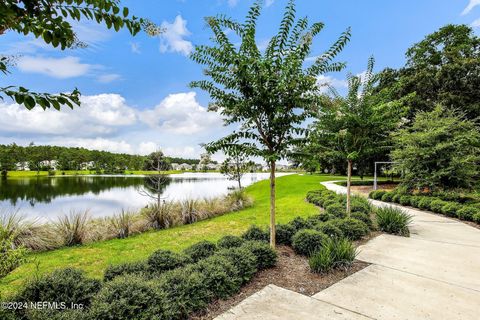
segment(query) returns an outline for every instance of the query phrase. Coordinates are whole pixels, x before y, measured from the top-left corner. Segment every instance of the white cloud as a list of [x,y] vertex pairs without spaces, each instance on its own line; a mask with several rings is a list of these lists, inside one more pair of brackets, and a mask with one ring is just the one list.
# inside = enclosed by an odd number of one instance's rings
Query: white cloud
[[68,139],[55,140],[51,140],[46,144],[53,145],[58,145],[70,147],[79,147],[88,149],[93,150],[102,150],[117,153],[123,153],[132,154],[136,152],[131,144],[123,140],[119,141],[110,139],[100,138],[84,139],[86,138],[75,138],[71,139],[67,138]]
[[214,125],[220,125],[220,117],[215,113],[208,112],[206,108],[201,106],[197,101],[195,92],[189,92],[183,93],[171,94],[165,98],[162,102],[153,109],[142,112],[140,116],[141,120],[153,127],[157,128],[166,132],[185,135],[195,134],[205,130]]
[[25,56],[18,59],[17,63],[17,67],[23,72],[44,74],[56,78],[63,79],[82,76],[87,74],[92,70],[93,66],[89,64],[81,63],[79,58],[77,57],[68,56],[64,58],[50,58],[27,56]]
[[228,5],[231,7],[233,7],[237,5],[239,0],[228,0]]
[[13,103],[12,104],[0,103],[0,111],[3,115],[0,119],[0,132],[23,134],[66,135],[79,137],[105,135],[115,133],[119,127],[132,125],[135,124],[137,117],[134,110],[126,105],[124,98],[116,94],[103,94],[92,96],[81,96],[82,105],[72,110],[65,106],[60,112],[53,109],[44,110],[38,107],[29,111],[23,106]]
[[320,75],[317,79],[317,84],[319,85],[321,92],[325,93],[326,92],[328,91],[328,86],[331,86],[337,89],[346,88],[348,87],[348,84],[346,80],[342,80],[334,78],[330,76]]
[[169,156],[187,158],[193,158],[198,157],[201,152],[201,151],[191,146],[185,146],[181,147],[169,147],[161,148],[164,153],[165,154]]
[[480,0],[470,0],[469,3],[462,13],[462,15],[466,15],[471,12],[474,8],[480,5]]
[[152,142],[141,142],[138,148],[138,153],[144,155],[150,154],[150,153],[154,152],[159,149],[158,145],[156,143]]
[[274,2],[276,0],[265,0],[265,6],[267,7],[271,6]]
[[176,52],[180,53],[184,55],[188,55],[192,52],[193,48],[193,44],[189,41],[183,39],[191,34],[187,28],[187,21],[182,18],[179,14],[175,19],[173,23],[165,21],[160,26],[166,31],[160,35],[161,42],[160,45],[160,52],[164,53],[167,52]]
[[476,20],[470,25],[474,28],[480,28],[480,18]]
[[141,45],[137,42],[130,42],[131,51],[134,53],[139,54],[141,53],[140,46]]
[[103,74],[97,77],[97,81],[103,83],[110,83],[114,81],[122,79],[121,75],[113,73],[111,74]]

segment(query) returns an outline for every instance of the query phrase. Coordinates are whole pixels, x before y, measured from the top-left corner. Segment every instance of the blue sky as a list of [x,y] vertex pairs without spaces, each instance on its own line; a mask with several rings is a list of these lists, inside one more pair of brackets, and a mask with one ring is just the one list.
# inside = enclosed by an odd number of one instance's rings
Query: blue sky
[[[187,57],[195,45],[208,43],[211,35],[204,22],[204,17],[224,13],[242,22],[252,0],[129,0],[121,2],[135,15],[148,18],[166,28],[167,32],[160,37],[149,37],[143,34],[133,37],[125,31],[115,33],[92,23],[82,23],[75,26],[79,38],[90,44],[87,49],[61,51],[53,49],[30,37],[24,37],[11,32],[0,36],[0,52],[4,54],[19,54],[17,64],[9,76],[0,78],[0,85],[23,85],[37,91],[64,92],[76,87],[80,89],[84,97],[82,107],[72,111],[27,111],[8,100],[0,103],[0,143],[12,143],[27,144],[32,141],[38,144],[53,144],[103,149],[116,152],[149,153],[160,146],[169,155],[195,157],[201,152],[200,143],[216,139],[228,132],[230,128],[223,128],[219,116],[205,111],[210,98],[202,92],[190,89],[188,83],[202,78],[201,68]],[[319,55],[348,27],[352,27],[352,39],[336,60],[348,62],[347,72],[360,73],[365,69],[368,56],[375,55],[377,69],[403,66],[406,49],[429,33],[448,23],[462,23],[472,25],[478,34],[480,30],[480,0],[319,0],[315,1],[297,0],[297,12],[299,17],[307,15],[311,22],[322,21],[327,26],[315,41],[311,56]],[[276,31],[287,0],[265,0],[256,40],[261,48]],[[326,75],[321,78],[342,90],[345,85],[345,72]]]

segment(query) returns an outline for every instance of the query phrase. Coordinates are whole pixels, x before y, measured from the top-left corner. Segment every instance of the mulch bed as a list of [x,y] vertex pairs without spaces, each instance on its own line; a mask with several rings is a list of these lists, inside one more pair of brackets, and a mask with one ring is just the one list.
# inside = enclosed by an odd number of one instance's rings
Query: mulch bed
[[[208,309],[199,314],[194,315],[189,319],[196,320],[201,320],[212,319],[228,310],[246,298],[270,284],[271,284],[306,295],[311,296],[352,274],[368,266],[370,264],[356,260],[350,269],[346,270],[336,270],[330,273],[323,275],[312,273],[309,267],[307,258],[294,253],[293,249],[287,246],[280,246],[277,248],[278,256],[278,260],[277,265],[273,268],[259,272],[256,275],[247,285],[243,286],[240,292],[234,296],[226,300],[219,300],[215,301],[209,305]],[[361,242],[355,244],[357,245],[366,242],[367,238]],[[375,232],[369,239],[377,235]]]

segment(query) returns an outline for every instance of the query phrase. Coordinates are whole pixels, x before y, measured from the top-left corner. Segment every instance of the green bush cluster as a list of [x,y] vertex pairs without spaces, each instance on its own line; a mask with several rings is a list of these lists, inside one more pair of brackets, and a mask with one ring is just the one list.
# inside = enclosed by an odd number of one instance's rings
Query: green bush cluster
[[217,248],[216,244],[209,241],[201,241],[199,242],[194,244],[184,250],[184,252],[193,262],[197,262],[202,259],[206,258],[214,254],[217,249]]
[[328,238],[328,236],[321,232],[313,229],[304,229],[299,231],[293,236],[292,241],[292,246],[296,253],[307,256],[309,256],[318,250],[319,250],[322,245]]
[[401,209],[393,207],[385,207],[383,208],[379,208],[376,212],[376,219],[380,230],[388,233],[403,236],[409,236],[409,231],[408,227],[413,217],[409,215]]
[[474,217],[476,214],[480,214],[480,203],[478,197],[461,193],[451,191],[447,192],[438,192],[431,195],[412,195],[394,191],[388,192],[384,190],[378,190],[370,192],[369,197],[376,200],[381,200],[387,202],[395,202],[403,205],[410,206],[424,210],[428,210],[436,213],[443,214],[447,216],[469,221],[475,221]]
[[265,230],[255,225],[252,225],[247,231],[242,234],[242,238],[246,240],[266,241],[269,241],[269,233]]
[[244,241],[245,240],[240,237],[231,235],[227,235],[227,236],[222,237],[217,243],[218,248],[223,249],[227,249],[236,247],[240,247],[244,242]]
[[344,238],[336,238],[332,239],[328,239],[317,252],[314,253],[309,259],[309,264],[312,271],[316,273],[325,273],[333,269],[340,269],[338,268],[346,269],[350,267],[357,255],[357,251],[351,242]]

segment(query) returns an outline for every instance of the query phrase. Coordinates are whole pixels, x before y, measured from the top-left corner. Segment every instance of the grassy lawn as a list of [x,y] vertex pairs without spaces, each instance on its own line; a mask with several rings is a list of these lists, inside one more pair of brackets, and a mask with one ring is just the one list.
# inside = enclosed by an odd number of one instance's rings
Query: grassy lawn
[[[154,251],[160,248],[177,251],[201,240],[210,240],[215,241],[227,234],[240,234],[252,224],[263,225],[268,225],[269,217],[269,183],[266,179],[246,188],[247,192],[254,200],[254,205],[249,208],[192,224],[159,231],[153,231],[141,234],[125,239],[117,239],[76,247],[65,248],[47,252],[31,254],[29,263],[22,265],[0,281],[0,294],[8,296],[17,290],[24,280],[33,274],[38,267],[38,273],[45,273],[61,267],[74,267],[83,269],[91,277],[99,278],[103,277],[103,271],[108,265],[128,261],[133,261],[145,258]],[[340,180],[344,178],[321,175],[291,175],[277,178],[277,223],[285,223],[297,216],[307,216],[317,213],[318,209],[304,200],[306,193],[310,190],[318,189],[321,181]]]

